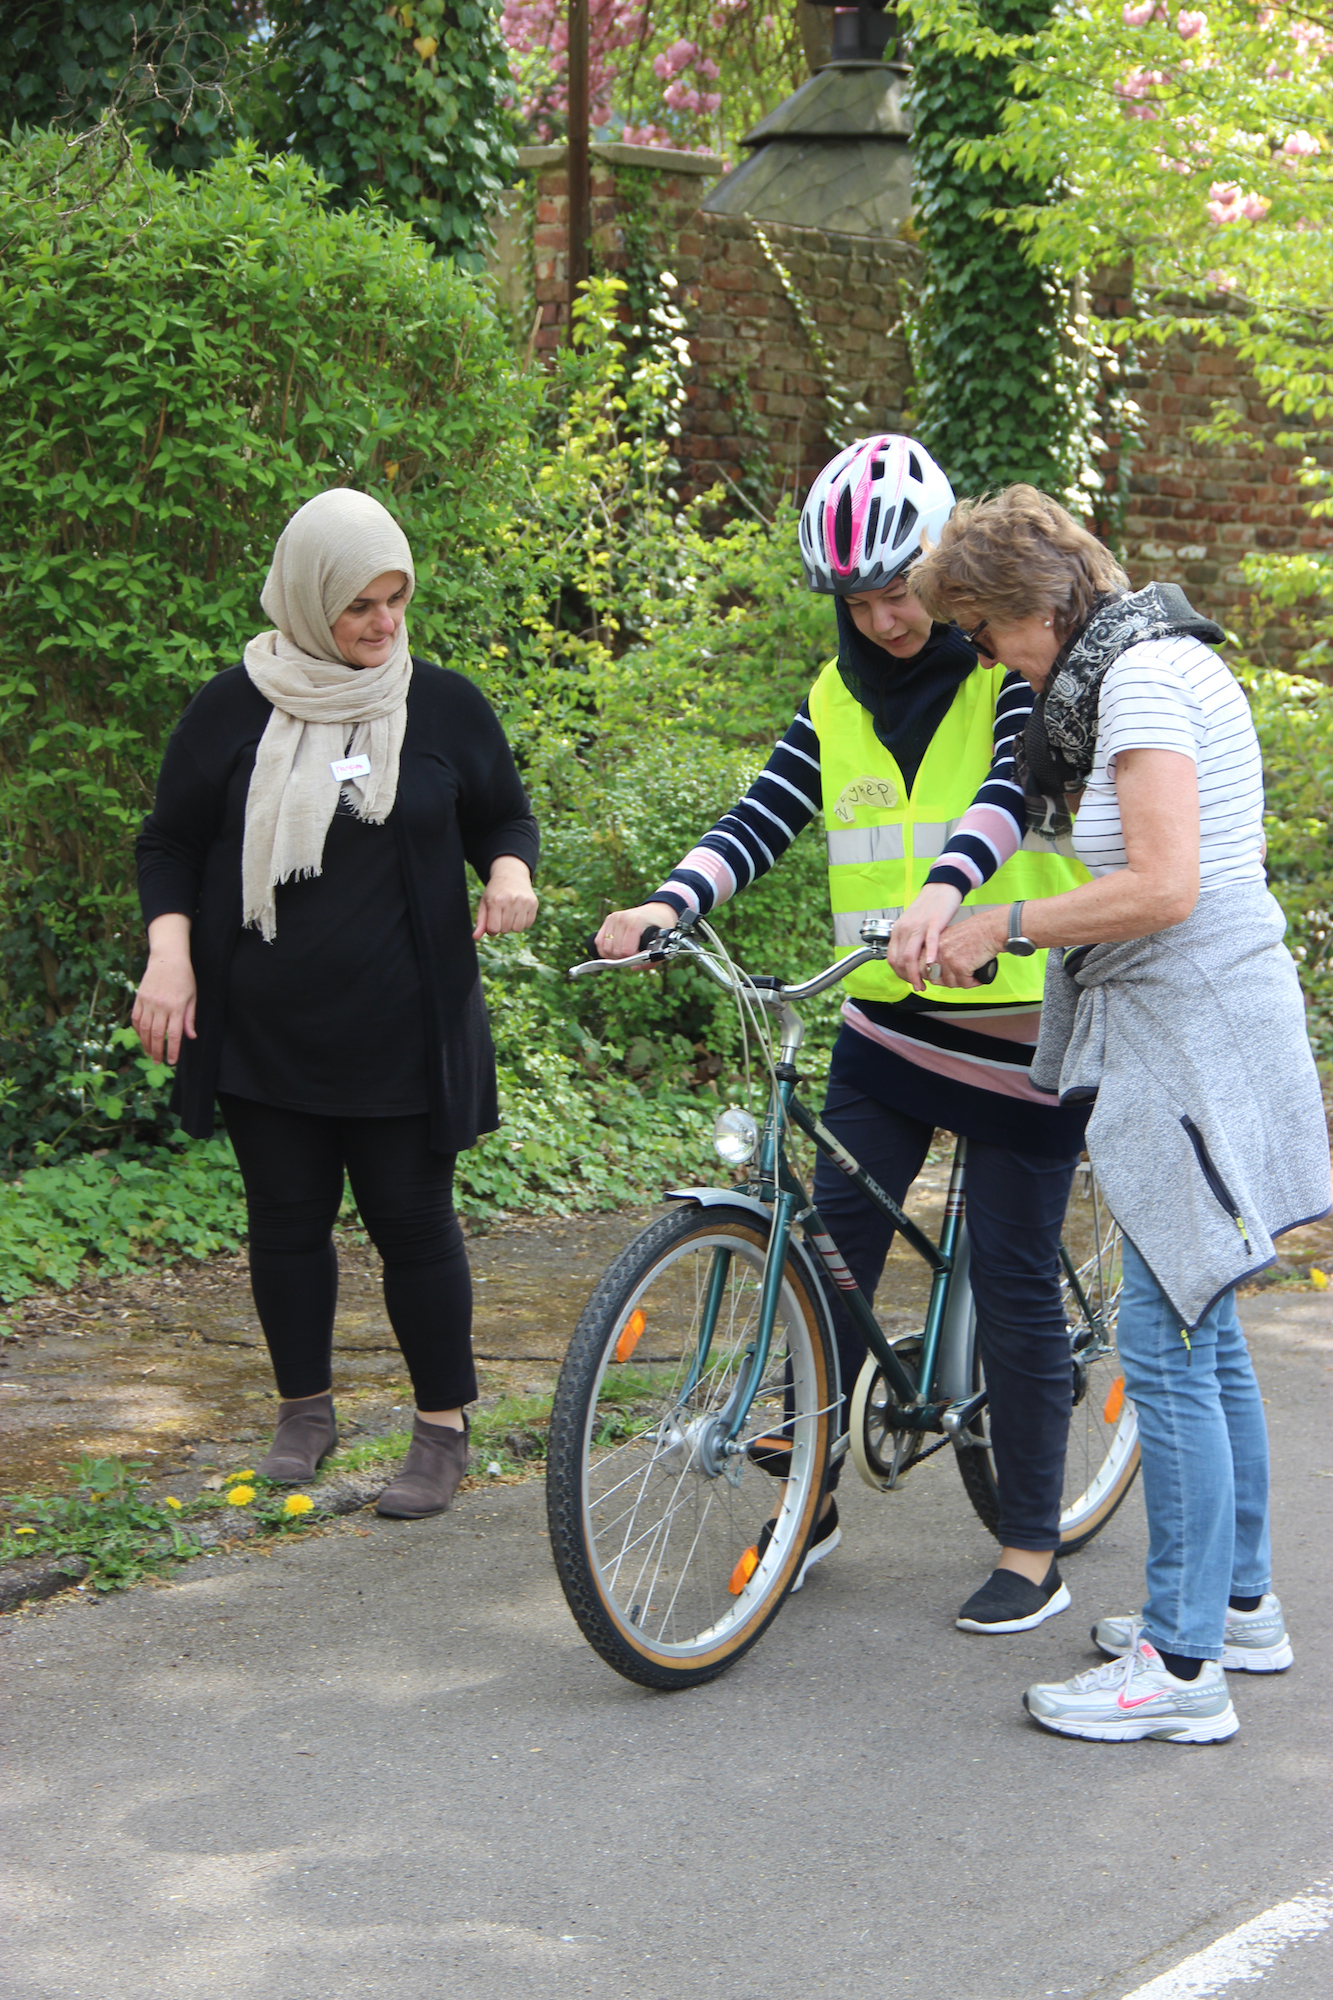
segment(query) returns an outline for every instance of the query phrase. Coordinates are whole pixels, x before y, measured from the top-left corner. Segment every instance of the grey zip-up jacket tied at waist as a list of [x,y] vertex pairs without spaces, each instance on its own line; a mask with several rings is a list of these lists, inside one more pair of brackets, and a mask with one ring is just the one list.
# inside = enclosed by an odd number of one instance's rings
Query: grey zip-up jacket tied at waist
[[1109,1208],[1190,1330],[1224,1292],[1274,1261],[1274,1237],[1329,1212],[1331,1196],[1327,1127],[1295,967],[1283,943],[1286,919],[1264,883],[1257,881],[1206,889],[1185,922],[1144,938],[1093,947],[1071,977],[1054,950],[1049,956],[1039,1044],[1031,1069],[1032,1083],[1068,1101],[1097,1096],[1085,1143]]

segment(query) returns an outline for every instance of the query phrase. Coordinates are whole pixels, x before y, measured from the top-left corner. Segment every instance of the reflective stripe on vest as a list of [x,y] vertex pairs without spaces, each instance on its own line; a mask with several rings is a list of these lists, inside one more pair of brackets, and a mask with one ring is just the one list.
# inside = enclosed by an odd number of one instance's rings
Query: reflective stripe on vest
[[[875,736],[871,714],[848,692],[834,662],[828,663],[811,692],[810,715],[820,742],[821,778],[835,944],[839,957],[856,948],[866,918],[896,919],[919,891],[990,770],[995,706],[1007,669],[978,667],[963,681],[928,747],[909,794],[895,759]],[[1019,851],[962,908],[955,922],[977,911],[1060,893],[1089,878],[1068,847],[1029,833]],[[1046,953],[1024,958],[1001,954],[996,980],[987,987],[960,989],[926,986],[926,996],[954,1004],[1039,1003],[1043,989]],[[848,976],[843,990],[854,997],[883,1001],[902,999],[911,991],[885,964],[871,964]]]

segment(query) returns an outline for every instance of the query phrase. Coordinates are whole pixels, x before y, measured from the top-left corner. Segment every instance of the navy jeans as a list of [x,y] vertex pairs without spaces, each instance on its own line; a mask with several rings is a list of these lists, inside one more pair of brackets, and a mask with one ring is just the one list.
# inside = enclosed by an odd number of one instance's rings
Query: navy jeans
[[[968,1147],[966,1205],[979,1342],[990,1400],[990,1428],[1000,1494],[999,1539],[1004,1546],[1039,1551],[1057,1548],[1065,1456],[1072,1399],[1070,1341],[1061,1300],[1058,1246],[1077,1157],[1052,1161],[974,1140]],[[935,1130],[835,1081],[830,1085],[822,1119],[876,1182],[901,1205],[924,1161]],[[873,1299],[894,1234],[892,1225],[822,1153],[815,1172],[814,1200],[839,1250],[866,1297]],[[847,1425],[852,1389],[868,1350],[832,1286],[824,1284],[833,1309]]]

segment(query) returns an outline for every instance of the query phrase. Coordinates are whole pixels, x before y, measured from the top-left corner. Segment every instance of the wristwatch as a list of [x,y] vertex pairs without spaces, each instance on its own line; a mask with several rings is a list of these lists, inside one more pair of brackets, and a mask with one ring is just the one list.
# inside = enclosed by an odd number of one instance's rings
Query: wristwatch
[[1022,933],[1022,914],[1025,904],[1021,900],[1013,903],[1010,908],[1007,939],[1000,949],[1007,953],[1022,957],[1033,955],[1040,948]]

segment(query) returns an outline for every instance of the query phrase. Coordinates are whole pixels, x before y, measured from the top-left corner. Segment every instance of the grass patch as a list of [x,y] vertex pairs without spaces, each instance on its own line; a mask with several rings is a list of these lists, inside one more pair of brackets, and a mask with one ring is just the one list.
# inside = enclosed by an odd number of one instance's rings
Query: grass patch
[[298,1531],[307,1526],[316,1506],[308,1495],[279,1492],[252,1472],[229,1473],[219,1494],[208,1493],[186,1502],[151,1496],[135,1475],[143,1466],[110,1458],[83,1457],[73,1468],[73,1491],[59,1496],[10,1495],[1,1502],[8,1516],[0,1526],[0,1562],[41,1557],[82,1558],[90,1565],[84,1582],[97,1591],[123,1590],[149,1576],[160,1576],[200,1553],[203,1545],[191,1528],[194,1520],[232,1508],[248,1513],[269,1533]]
[[11,1516],[0,1530],[0,1561],[38,1557],[83,1557],[90,1565],[86,1581],[98,1591],[119,1590],[150,1575],[157,1575],[198,1553],[199,1544],[182,1518],[186,1510],[149,1498],[133,1475],[136,1468],[114,1459],[82,1458],[74,1468],[74,1491],[55,1497],[13,1496],[4,1501]]
[[411,1440],[411,1432],[398,1430],[347,1445],[341,1445],[324,1462],[325,1472],[349,1472],[363,1470],[402,1458],[408,1450]]

